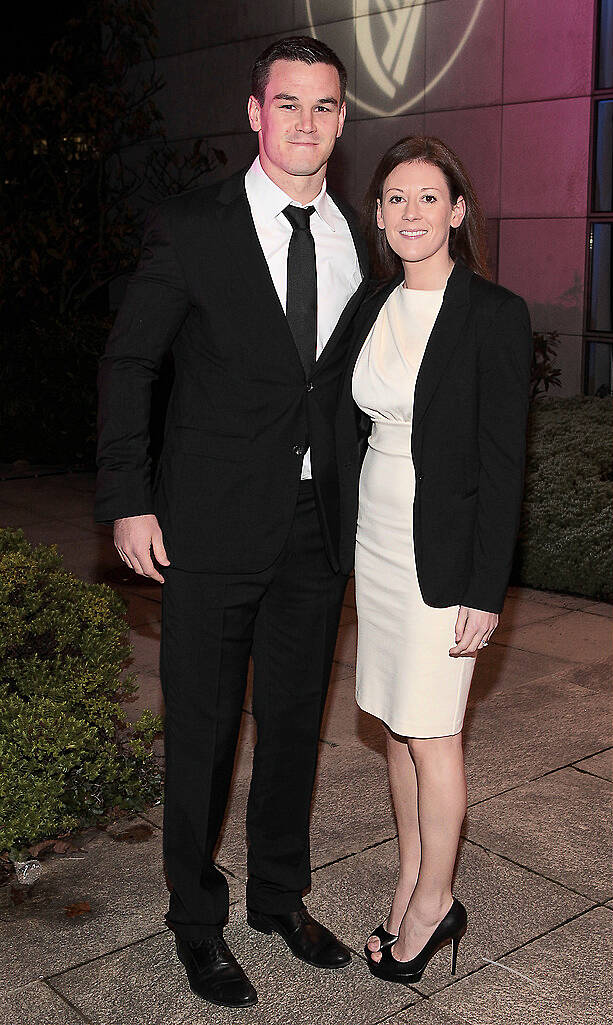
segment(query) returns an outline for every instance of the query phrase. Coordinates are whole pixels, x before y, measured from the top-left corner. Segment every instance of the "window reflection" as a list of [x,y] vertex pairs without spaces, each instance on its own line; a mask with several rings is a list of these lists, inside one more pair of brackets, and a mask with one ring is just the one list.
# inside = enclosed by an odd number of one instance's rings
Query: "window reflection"
[[595,127],[596,131],[594,157],[594,186],[593,209],[598,212],[613,211],[613,98],[597,102],[596,107]]
[[613,0],[600,0],[600,7],[598,32],[598,64],[596,89],[613,88]]
[[612,394],[613,368],[613,344],[598,342],[588,342],[586,356],[586,375],[585,388],[586,394],[602,397]]
[[613,263],[612,258],[613,224],[597,223],[592,226],[591,259],[591,287],[589,321],[588,327],[593,331],[613,332],[612,303],[613,282],[612,277]]

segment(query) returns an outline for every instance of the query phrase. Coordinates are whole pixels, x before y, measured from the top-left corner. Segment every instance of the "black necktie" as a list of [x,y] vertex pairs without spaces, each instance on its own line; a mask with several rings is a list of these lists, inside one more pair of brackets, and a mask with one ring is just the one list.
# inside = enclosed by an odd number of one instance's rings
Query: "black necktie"
[[310,217],[314,210],[313,206],[302,208],[290,204],[283,211],[293,229],[288,248],[286,316],[307,377],[309,377],[316,358],[317,334],[317,283],[315,246],[309,223]]

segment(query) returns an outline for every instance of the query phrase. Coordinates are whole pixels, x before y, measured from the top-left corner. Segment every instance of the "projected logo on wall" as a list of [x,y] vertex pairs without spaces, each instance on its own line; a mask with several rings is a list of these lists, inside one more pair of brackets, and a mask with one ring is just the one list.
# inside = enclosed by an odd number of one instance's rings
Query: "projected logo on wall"
[[[466,25],[459,30],[449,51],[441,55],[441,64],[418,90],[410,67],[425,44],[425,3],[411,0],[401,6],[402,0],[353,0],[354,24],[357,59],[361,66],[357,69],[358,95],[348,90],[348,97],[361,109],[378,116],[389,116],[404,113],[420,101],[445,75],[457,59],[467,42],[485,0],[476,0],[467,17]],[[317,38],[317,25],[329,17],[329,0],[305,0],[311,33]]]

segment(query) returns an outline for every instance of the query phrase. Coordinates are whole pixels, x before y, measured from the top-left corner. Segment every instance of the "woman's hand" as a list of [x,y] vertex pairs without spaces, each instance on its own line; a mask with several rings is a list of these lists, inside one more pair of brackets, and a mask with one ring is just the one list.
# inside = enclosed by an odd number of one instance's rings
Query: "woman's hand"
[[476,657],[479,648],[485,647],[498,624],[499,618],[497,614],[460,606],[455,629],[456,646],[449,649],[449,655],[453,657]]

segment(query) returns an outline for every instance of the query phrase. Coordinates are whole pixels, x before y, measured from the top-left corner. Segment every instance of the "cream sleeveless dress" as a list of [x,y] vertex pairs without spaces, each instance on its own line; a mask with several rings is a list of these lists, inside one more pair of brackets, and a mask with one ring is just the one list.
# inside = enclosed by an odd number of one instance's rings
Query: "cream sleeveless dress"
[[359,707],[384,721],[395,734],[424,739],[457,734],[462,728],[466,705],[475,659],[450,657],[448,651],[455,643],[454,631],[459,607],[433,608],[423,603],[416,572],[413,539],[414,468],[411,453],[411,431],[415,383],[427,342],[443,300],[444,290],[428,291],[405,289],[401,283],[387,299],[359,355],[353,374],[353,397],[360,408],[372,418],[373,426],[361,475],[355,569],[358,634],[356,697]]

